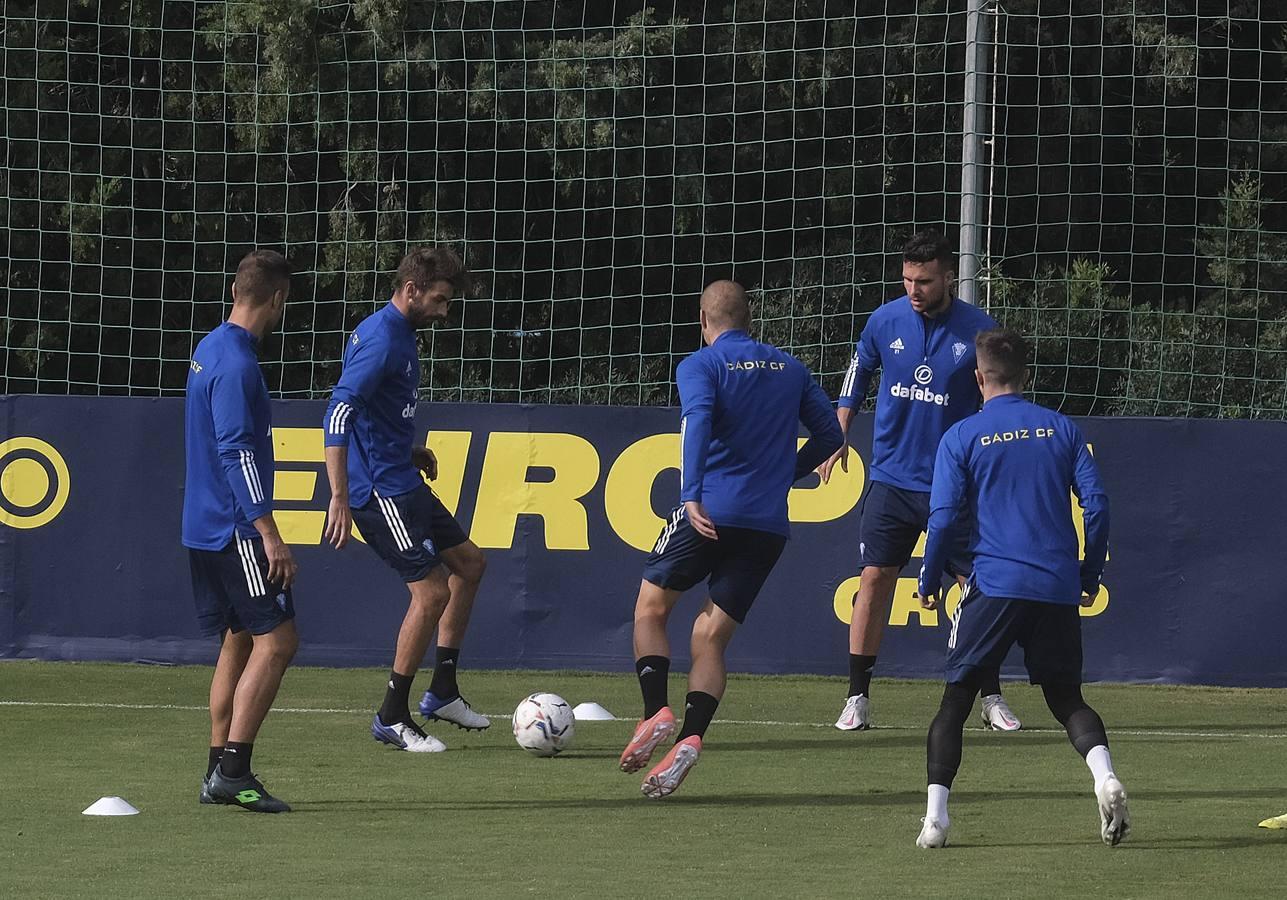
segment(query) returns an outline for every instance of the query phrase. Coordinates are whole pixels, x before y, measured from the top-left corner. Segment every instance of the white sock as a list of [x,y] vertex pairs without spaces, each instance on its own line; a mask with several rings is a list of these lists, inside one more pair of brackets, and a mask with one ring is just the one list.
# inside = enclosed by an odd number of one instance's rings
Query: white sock
[[1095,788],[1097,791],[1106,778],[1114,774],[1113,767],[1108,747],[1104,745],[1096,745],[1087,753],[1085,760],[1093,776]]
[[928,789],[928,797],[926,819],[940,822],[942,825],[947,825],[949,821],[947,805],[950,788],[937,784],[929,784]]

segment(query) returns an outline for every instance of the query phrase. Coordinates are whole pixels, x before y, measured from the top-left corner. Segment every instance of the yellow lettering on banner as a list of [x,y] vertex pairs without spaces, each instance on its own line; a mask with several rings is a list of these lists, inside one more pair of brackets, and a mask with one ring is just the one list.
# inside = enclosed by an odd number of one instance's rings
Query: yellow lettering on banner
[[1079,611],[1082,618],[1094,617],[1099,615],[1105,611],[1108,606],[1110,598],[1109,588],[1101,584],[1100,589],[1090,607],[1080,607]]
[[313,501],[318,473],[314,471],[279,471],[275,473],[273,497],[274,501]]
[[448,511],[456,515],[462,490],[472,433],[468,431],[430,431],[424,443],[434,454],[438,464],[437,478],[429,484]]
[[275,510],[274,519],[284,542],[288,544],[318,545],[321,541],[326,515],[325,511],[307,510]]
[[[319,464],[325,462],[322,428],[284,427],[273,427],[272,431],[275,463],[306,463]],[[284,542],[288,544],[316,545],[320,543],[325,522],[326,511],[310,510],[286,510],[274,509],[274,517]],[[316,494],[318,471],[278,470],[274,476],[273,501],[312,501]]]
[[923,559],[925,553],[927,542],[927,532],[921,532],[914,547],[912,554],[912,558],[918,558]]
[[[906,627],[913,613],[918,617],[918,624],[925,627],[938,627],[938,610],[927,610],[921,607],[919,600],[913,597],[918,585],[915,578],[905,577],[898,579],[896,586],[888,622],[890,626]],[[861,585],[861,576],[853,576],[844,580],[838,585],[833,598],[833,608],[837,619],[847,625],[852,621],[854,599]],[[953,586],[948,592],[946,602],[948,611],[954,610],[960,601],[960,587]]]
[[[861,496],[865,483],[865,466],[859,454],[850,446],[847,459],[849,471],[845,472],[838,463],[832,470],[829,483],[821,483],[811,488],[791,488],[788,497],[788,518],[794,522],[824,522],[841,518],[854,508]],[[800,438],[797,446],[803,446],[806,439]]]
[[610,525],[621,540],[638,550],[649,550],[655,543],[665,522],[652,508],[651,495],[653,484],[660,473],[669,468],[679,468],[680,445],[678,433],[654,434],[641,439],[624,449],[610,468],[606,481],[604,496],[605,511]]
[[954,583],[948,590],[943,600],[942,607],[946,616],[950,618],[954,615],[956,610],[959,606],[962,596],[962,590],[959,583]]
[[927,610],[922,607],[919,600],[914,595],[917,590],[917,579],[913,577],[902,577],[897,581],[888,622],[890,626],[903,627],[908,625],[911,614],[917,615],[921,626],[934,627],[938,625],[938,610]]
[[[511,548],[519,514],[532,514],[542,516],[545,532],[545,546],[549,549],[589,549],[587,512],[580,499],[593,488],[598,479],[600,464],[596,448],[581,436],[562,433],[492,432],[489,437],[470,537],[478,546],[488,548]],[[555,476],[551,482],[528,482],[527,474],[530,467],[552,468]]]
[[276,462],[324,463],[324,451],[322,429],[318,427],[310,428],[288,427],[273,427],[274,454]]
[[833,607],[837,618],[848,626],[852,620],[854,602],[861,583],[861,576],[853,576],[844,580],[838,585],[833,598]]

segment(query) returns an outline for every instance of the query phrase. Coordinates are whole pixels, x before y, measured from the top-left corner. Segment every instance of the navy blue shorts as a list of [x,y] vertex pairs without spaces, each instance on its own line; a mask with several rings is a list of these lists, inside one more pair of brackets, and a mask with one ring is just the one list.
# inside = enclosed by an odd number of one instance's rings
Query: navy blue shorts
[[1011,647],[1016,643],[1023,648],[1025,664],[1032,684],[1081,684],[1083,662],[1079,606],[1020,599],[1001,599],[988,596],[970,583],[953,617],[946,666],[946,682],[963,681],[972,670],[1000,667]]
[[440,562],[439,553],[468,541],[466,533],[426,484],[407,493],[394,497],[379,497],[373,493],[367,504],[350,511],[364,541],[407,583],[420,581]]
[[199,627],[204,635],[220,635],[226,630],[236,633],[247,630],[253,635],[266,634],[295,616],[291,589],[281,589],[267,581],[268,562],[260,539],[247,539],[234,535],[233,540],[220,551],[189,549],[190,568]]
[[[928,526],[930,493],[907,490],[881,482],[871,482],[862,501],[859,535],[860,567],[872,566],[903,569],[910,560],[920,536]],[[969,523],[959,519],[950,534],[946,566],[949,575],[968,577],[972,571],[971,557],[968,551]]]
[[781,535],[754,529],[718,526],[719,541],[712,541],[699,534],[687,519],[681,506],[673,510],[645,564],[643,579],[661,588],[685,591],[709,576],[709,595],[714,604],[739,623],[743,622],[764,583],[784,549],[787,539]]

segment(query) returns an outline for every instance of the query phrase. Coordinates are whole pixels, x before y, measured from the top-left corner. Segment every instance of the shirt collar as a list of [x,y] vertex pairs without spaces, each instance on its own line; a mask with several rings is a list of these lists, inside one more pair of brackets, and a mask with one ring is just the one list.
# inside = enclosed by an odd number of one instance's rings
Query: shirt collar
[[243,340],[249,344],[252,348],[257,349],[259,343],[259,339],[245,328],[230,321],[224,323],[229,329],[238,339]]
[[1025,398],[1021,393],[1008,393],[995,396],[990,399],[983,404],[983,408],[996,404],[1001,404],[1017,402],[1023,402]]
[[384,310],[385,315],[392,320],[400,324],[410,332],[414,333],[415,330],[407,318],[391,299],[387,304]]

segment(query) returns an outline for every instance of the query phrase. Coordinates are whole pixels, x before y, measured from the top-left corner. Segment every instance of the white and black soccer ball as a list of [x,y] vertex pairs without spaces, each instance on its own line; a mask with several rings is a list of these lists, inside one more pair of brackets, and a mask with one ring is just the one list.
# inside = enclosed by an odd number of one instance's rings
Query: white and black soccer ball
[[538,692],[530,695],[519,703],[512,717],[513,734],[518,745],[532,754],[543,757],[551,757],[568,748],[573,741],[575,718],[571,706],[557,694]]

